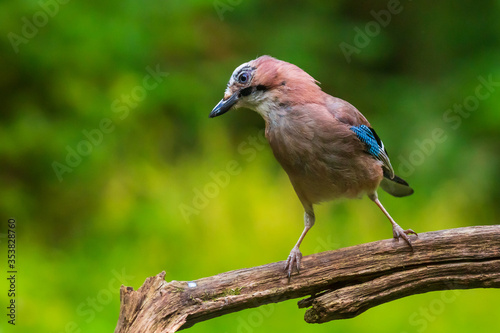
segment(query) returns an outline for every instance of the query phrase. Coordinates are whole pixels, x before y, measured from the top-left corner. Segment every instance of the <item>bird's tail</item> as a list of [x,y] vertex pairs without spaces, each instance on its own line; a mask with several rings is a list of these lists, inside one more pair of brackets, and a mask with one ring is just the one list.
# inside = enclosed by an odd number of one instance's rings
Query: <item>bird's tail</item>
[[391,180],[384,172],[384,178],[380,184],[381,188],[388,193],[396,197],[402,197],[407,196],[413,194],[414,191],[405,180],[395,175]]

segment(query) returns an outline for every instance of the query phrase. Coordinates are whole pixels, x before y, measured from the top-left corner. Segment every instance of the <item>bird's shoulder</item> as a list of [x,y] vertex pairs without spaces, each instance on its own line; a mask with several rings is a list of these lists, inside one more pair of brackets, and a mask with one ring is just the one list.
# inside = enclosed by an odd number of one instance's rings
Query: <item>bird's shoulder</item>
[[356,134],[352,131],[351,127],[364,125],[370,127],[370,123],[366,119],[353,105],[339,98],[334,97],[322,92],[322,96],[316,96],[316,98],[307,102],[295,103],[283,103],[282,107],[276,109],[276,112],[270,113],[267,132],[269,141],[279,141],[292,142],[297,135],[308,140],[318,139],[321,141],[334,141],[340,137],[351,140],[356,138]]
[[325,94],[326,95],[324,104],[327,110],[334,118],[340,122],[350,126],[354,126],[365,125],[370,127],[370,123],[368,121],[361,112],[357,110],[358,109],[348,102],[339,98],[335,97]]

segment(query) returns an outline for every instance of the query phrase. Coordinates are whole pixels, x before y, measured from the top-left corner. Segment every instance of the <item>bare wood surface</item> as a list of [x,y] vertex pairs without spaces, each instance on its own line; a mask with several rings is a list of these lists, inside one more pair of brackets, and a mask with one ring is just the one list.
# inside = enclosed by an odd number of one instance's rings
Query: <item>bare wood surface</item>
[[165,282],[165,272],[148,278],[136,292],[130,287],[122,286],[120,291],[121,303],[119,319],[115,332],[172,332],[190,327],[199,322],[240,310],[300,297],[309,296],[299,302],[299,307],[306,307],[305,320],[311,323],[320,323],[332,320],[354,317],[372,307],[400,298],[415,294],[438,290],[500,287],[500,225],[491,225],[460,228],[423,233],[414,241],[413,251],[403,242],[398,242],[392,239],[379,241],[306,256],[302,260],[301,274],[295,273],[289,282],[283,271],[284,261],[227,272],[193,281],[177,281]]

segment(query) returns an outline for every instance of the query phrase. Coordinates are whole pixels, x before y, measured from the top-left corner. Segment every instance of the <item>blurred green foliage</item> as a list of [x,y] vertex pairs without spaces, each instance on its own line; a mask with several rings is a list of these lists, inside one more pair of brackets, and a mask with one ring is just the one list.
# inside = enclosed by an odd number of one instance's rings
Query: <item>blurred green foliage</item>
[[[350,101],[365,114],[384,141],[396,168],[415,189],[415,195],[400,200],[381,193],[385,206],[403,227],[410,227],[419,232],[472,225],[499,223],[500,171],[500,3],[496,1],[469,2],[445,1],[273,1],[227,0],[205,1],[117,1],[9,0],[0,2],[0,89],[2,108],[0,115],[0,168],[1,253],[5,253],[5,222],[15,216],[18,226],[17,326],[13,329],[2,315],[0,332],[111,332],[117,323],[120,284],[139,287],[145,278],[165,270],[167,280],[191,280],[225,271],[284,260],[302,230],[302,209],[287,178],[267,146],[258,141],[264,123],[256,113],[241,109],[210,121],[207,116],[222,95],[233,68],[264,53],[297,64],[316,78],[326,92]],[[407,298],[374,308],[354,319],[318,325],[305,324],[294,300],[239,312],[196,325],[191,332],[274,332],[278,331],[347,332],[491,332],[498,328],[498,290],[472,290],[454,294],[430,293]],[[303,243],[303,255],[391,237],[390,223],[368,199],[321,205],[317,209],[317,223]],[[1,277],[0,302],[5,312],[7,284]],[[148,79],[152,71],[163,73]],[[486,87],[483,80],[497,83]]]

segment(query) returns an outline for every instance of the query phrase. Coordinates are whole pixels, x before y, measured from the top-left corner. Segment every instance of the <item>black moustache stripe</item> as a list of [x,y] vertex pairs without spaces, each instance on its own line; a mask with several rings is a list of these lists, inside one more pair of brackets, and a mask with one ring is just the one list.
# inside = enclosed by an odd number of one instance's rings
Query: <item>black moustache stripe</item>
[[241,90],[239,94],[239,97],[244,97],[249,95],[255,91],[266,91],[267,89],[267,87],[263,85],[258,85],[254,87],[248,87]]
[[242,95],[243,97],[246,96],[250,95],[253,91],[253,87],[249,87],[242,89],[239,94],[240,98]]

